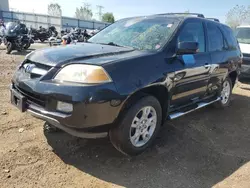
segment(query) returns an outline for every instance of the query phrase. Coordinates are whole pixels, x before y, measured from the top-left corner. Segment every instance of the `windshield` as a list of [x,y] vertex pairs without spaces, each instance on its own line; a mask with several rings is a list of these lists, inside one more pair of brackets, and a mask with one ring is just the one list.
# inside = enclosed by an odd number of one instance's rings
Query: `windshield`
[[157,17],[149,18],[145,17],[136,18],[124,19],[117,22],[109,26],[92,37],[88,42],[106,44],[111,44],[119,46],[123,46],[132,47],[136,49],[143,50],[157,50],[163,47],[166,43],[176,28],[179,22],[177,19],[164,17]]
[[239,43],[243,43],[250,44],[250,28],[237,28],[236,32],[236,36],[239,42]]
[[6,25],[6,30],[9,30],[14,29],[17,24],[18,23],[12,22],[8,22]]

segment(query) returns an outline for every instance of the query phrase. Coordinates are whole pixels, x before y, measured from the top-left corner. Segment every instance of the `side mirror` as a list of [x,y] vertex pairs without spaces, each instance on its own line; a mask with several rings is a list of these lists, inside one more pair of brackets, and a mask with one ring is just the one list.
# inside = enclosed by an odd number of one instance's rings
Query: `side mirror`
[[178,45],[177,54],[179,55],[190,54],[194,54],[198,52],[199,48],[199,43],[195,42],[179,42]]

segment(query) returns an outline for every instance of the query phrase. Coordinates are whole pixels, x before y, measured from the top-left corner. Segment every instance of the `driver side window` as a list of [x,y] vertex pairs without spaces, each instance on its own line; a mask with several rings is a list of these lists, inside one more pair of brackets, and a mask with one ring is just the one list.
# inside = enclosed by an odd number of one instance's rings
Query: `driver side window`
[[186,23],[186,24],[182,29],[178,37],[178,43],[181,42],[197,42],[199,45],[199,52],[205,52],[205,41],[204,30],[202,22],[197,22],[193,23],[189,22],[191,23]]

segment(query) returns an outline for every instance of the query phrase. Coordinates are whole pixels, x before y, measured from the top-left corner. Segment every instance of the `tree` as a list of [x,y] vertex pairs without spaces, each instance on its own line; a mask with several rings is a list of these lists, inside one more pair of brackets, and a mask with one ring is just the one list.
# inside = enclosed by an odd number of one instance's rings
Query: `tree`
[[48,15],[55,16],[56,16],[60,17],[62,14],[61,6],[57,3],[52,3],[48,5]]
[[250,24],[250,5],[247,7],[243,5],[236,5],[236,6],[229,10],[227,14],[226,15],[226,24],[227,24],[234,29],[238,26],[242,24]]
[[93,15],[92,11],[89,7],[88,5],[84,5],[83,7],[81,6],[80,8],[76,8],[75,16],[77,19],[90,20],[91,20]]
[[103,13],[102,20],[102,21],[112,23],[116,22],[115,21],[115,19],[113,13],[108,12],[104,14]]

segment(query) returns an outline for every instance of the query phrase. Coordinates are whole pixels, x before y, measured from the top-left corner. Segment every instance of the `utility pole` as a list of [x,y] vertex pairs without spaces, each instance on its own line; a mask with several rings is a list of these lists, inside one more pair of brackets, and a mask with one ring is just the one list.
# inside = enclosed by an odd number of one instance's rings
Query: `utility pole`
[[85,8],[89,10],[89,8],[91,5],[91,4],[84,2],[83,3]]
[[104,7],[100,5],[98,5],[96,6],[98,10],[97,14],[99,18],[99,21],[103,20],[102,19],[102,14],[103,16],[102,11],[104,8]]
[[89,20],[91,16],[90,15],[90,8],[91,4],[89,3],[83,2],[84,7],[86,10],[85,14],[87,15],[84,15],[85,19]]

